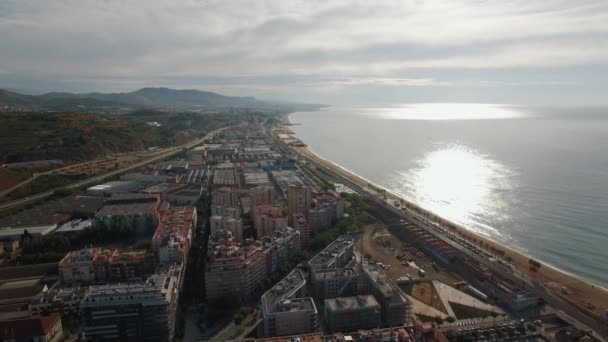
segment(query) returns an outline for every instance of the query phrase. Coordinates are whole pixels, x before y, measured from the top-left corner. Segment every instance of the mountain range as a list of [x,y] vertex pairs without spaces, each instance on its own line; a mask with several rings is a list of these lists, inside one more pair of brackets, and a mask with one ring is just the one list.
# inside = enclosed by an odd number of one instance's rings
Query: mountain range
[[230,107],[269,110],[294,110],[317,109],[321,106],[259,100],[252,97],[243,97],[227,96],[207,91],[193,90],[180,90],[161,87],[156,88],[148,87],[131,92],[121,93],[78,93],[52,92],[41,95],[28,95],[0,89],[0,105],[10,106],[33,107],[40,109],[57,109],[61,107],[79,106],[84,107],[113,107],[123,105],[137,107],[172,107],[185,109],[208,108],[226,108]]

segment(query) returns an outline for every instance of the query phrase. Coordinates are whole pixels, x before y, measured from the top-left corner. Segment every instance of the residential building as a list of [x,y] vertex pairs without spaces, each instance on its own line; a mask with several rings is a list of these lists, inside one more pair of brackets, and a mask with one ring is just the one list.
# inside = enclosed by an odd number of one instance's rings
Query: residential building
[[326,229],[330,228],[335,221],[335,215],[334,210],[329,203],[324,203],[321,205],[316,207],[309,210],[310,224],[311,231],[315,233],[318,233]]
[[313,257],[309,262],[310,267],[314,270],[345,267],[353,261],[354,253],[354,239],[349,235],[342,235],[335,240],[323,250]]
[[145,250],[123,251],[98,248],[83,248],[83,249],[70,252],[59,262],[59,276],[62,283],[67,285],[78,284],[91,284],[103,282],[118,281],[133,281],[142,280],[154,272],[154,263],[152,254]]
[[280,206],[270,205],[259,205],[253,207],[252,216],[254,223],[254,228],[256,231],[258,239],[264,236],[270,235],[274,230],[287,227],[287,218],[283,214],[283,210]]
[[301,248],[303,249],[307,247],[309,243],[310,237],[310,227],[308,222],[305,216],[301,213],[295,213],[293,221],[293,228],[300,232],[300,236]]
[[362,268],[365,281],[362,285],[362,292],[368,292],[373,295],[381,306],[382,310],[381,314],[383,327],[389,327],[400,326],[408,323],[410,318],[411,310],[411,304],[404,293],[401,290],[380,268],[374,265],[363,264]]
[[196,228],[197,218],[197,212],[195,206],[180,206],[176,207],[172,207],[162,213],[159,225],[152,239],[152,247],[158,265],[167,265],[175,263],[181,263],[184,272],[190,248],[192,237],[192,231]]
[[233,236],[237,242],[243,242],[243,222],[241,218],[237,218],[222,216],[210,216],[210,233],[213,235],[217,233],[218,231],[223,230],[232,232]]
[[269,205],[274,203],[274,187],[270,185],[259,185],[249,189],[251,201],[251,206],[254,207],[260,205]]
[[222,216],[234,218],[241,218],[241,211],[239,207],[235,207],[220,205],[212,205],[211,208],[211,216]]
[[303,185],[304,183],[300,177],[297,172],[290,170],[286,171],[272,171],[271,176],[274,183],[280,190],[283,197],[287,199],[288,195],[289,187],[293,185]]
[[262,304],[264,335],[267,337],[302,334],[313,332],[319,330],[318,312],[313,300],[311,297],[305,297],[306,285],[306,281],[303,273],[299,269],[295,269],[261,297]]
[[115,194],[110,198],[95,216],[95,227],[104,226],[120,225],[128,227],[132,227],[141,232],[153,232],[158,227],[160,199],[158,195],[134,194]]
[[357,331],[361,329],[368,329],[379,328],[381,323],[381,306],[372,295],[359,295],[350,297],[343,297],[332,299],[326,299],[324,302],[324,314],[327,327],[332,333],[339,332],[345,333]]
[[114,284],[91,286],[80,307],[80,318],[81,332],[85,341],[104,341],[108,340],[139,341],[171,341],[174,335],[175,315],[179,292],[178,288],[180,271],[178,267],[173,267],[152,275],[145,283],[129,284]]
[[58,314],[62,316],[69,315],[78,316],[80,309],[80,304],[83,300],[88,288],[80,287],[73,287],[75,288],[51,289],[45,289],[33,298],[29,304],[29,313],[31,317],[46,316],[50,314]]
[[311,195],[311,187],[307,185],[290,185],[288,189],[288,211],[289,223],[291,226],[295,226],[294,219],[294,215],[298,213],[303,214],[307,222],[311,221],[310,220],[310,215],[309,211],[311,207],[312,200]]
[[269,275],[277,270],[280,266],[285,264],[300,251],[300,232],[287,226],[286,228],[278,229],[272,232],[269,236],[265,236],[259,239],[256,243],[261,245],[261,247],[266,259],[266,274]]
[[219,205],[229,207],[239,207],[240,205],[239,198],[239,194],[237,190],[230,188],[226,187],[222,187],[217,189],[212,192],[212,201],[213,205]]
[[311,279],[314,297],[319,300],[324,300],[330,298],[353,296],[358,293],[358,275],[354,268],[348,267],[346,268],[323,269],[311,270]]
[[10,342],[32,341],[43,342],[59,342],[64,340],[61,317],[58,315],[50,315],[50,316],[30,318],[4,321],[0,321],[0,340]]
[[255,217],[254,226],[258,239],[265,236],[271,235],[275,231],[286,228],[287,226],[287,218],[283,216],[279,216],[271,215],[264,213]]
[[237,242],[230,231],[219,230],[218,232],[210,237],[208,246],[207,259],[205,265],[205,287],[207,300],[211,301],[218,300],[229,297],[234,297],[240,300],[245,300],[251,298],[255,290],[261,283],[266,275],[266,258],[260,246],[254,244],[248,241],[242,246],[237,245]]

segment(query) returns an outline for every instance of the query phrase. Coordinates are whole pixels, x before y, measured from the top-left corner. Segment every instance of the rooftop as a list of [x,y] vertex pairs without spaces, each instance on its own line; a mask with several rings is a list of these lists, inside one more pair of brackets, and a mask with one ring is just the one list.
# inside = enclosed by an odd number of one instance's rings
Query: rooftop
[[154,241],[158,241],[171,236],[174,234],[178,234],[185,239],[190,237],[190,232],[194,221],[195,207],[191,206],[175,206],[177,207],[172,207],[162,213],[159,225],[152,239]]
[[358,275],[354,268],[350,267],[346,268],[338,268],[328,269],[312,270],[312,275],[314,279],[333,279],[342,277],[353,276]]
[[304,275],[300,269],[295,269],[269,290],[262,296],[262,303],[264,312],[283,311],[278,306],[281,302],[292,299],[299,289],[305,286],[306,282]]
[[328,263],[346,250],[354,245],[354,239],[349,235],[342,235],[335,240],[328,246],[311,259],[309,262],[310,265],[322,265]]
[[359,295],[357,296],[347,297],[343,297],[325,300],[325,308],[330,311],[347,311],[364,309],[371,308],[380,308],[379,304],[376,300],[373,295]]

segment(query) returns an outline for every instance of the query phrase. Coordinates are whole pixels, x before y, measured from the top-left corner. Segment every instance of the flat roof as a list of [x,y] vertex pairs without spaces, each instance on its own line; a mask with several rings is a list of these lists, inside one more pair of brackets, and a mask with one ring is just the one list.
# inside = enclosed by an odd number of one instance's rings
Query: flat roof
[[335,240],[328,246],[323,250],[316,255],[309,261],[309,265],[315,265],[324,264],[329,262],[334,259],[342,253],[348,248],[354,244],[354,239],[349,235],[342,235]]
[[46,235],[52,232],[58,227],[55,223],[51,225],[35,226],[9,227],[0,229],[0,239],[23,235],[26,229],[30,234],[35,235],[39,234],[40,235]]
[[380,305],[377,301],[373,295],[359,295],[357,296],[347,297],[343,297],[331,299],[327,299],[324,301],[326,309],[330,311],[347,311],[367,309],[374,308],[380,308]]

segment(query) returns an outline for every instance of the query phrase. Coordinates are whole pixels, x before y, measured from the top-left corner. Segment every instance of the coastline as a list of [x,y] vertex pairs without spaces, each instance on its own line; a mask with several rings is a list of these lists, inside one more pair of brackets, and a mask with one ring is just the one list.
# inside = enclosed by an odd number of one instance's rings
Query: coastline
[[[529,276],[530,280],[542,283],[565,300],[577,306],[583,310],[595,316],[601,316],[608,307],[608,289],[598,284],[594,283],[539,260],[543,264],[535,276]],[[492,248],[503,250],[512,259],[512,263],[520,273],[531,275],[528,269],[531,257],[522,251],[503,243],[475,233],[462,226],[452,223],[392,192],[374,183],[334,162],[319,155],[308,147],[291,147],[301,154],[332,170],[335,173],[364,188],[370,185],[377,189],[382,189],[385,193],[387,199],[400,201],[407,206],[419,209],[423,212],[428,212],[436,221],[457,231],[459,235],[465,236],[468,240],[475,239],[483,242],[487,249]],[[291,136],[298,137],[287,126],[293,125],[288,114],[281,115],[282,129],[290,132]],[[563,294],[564,289],[567,294]]]

